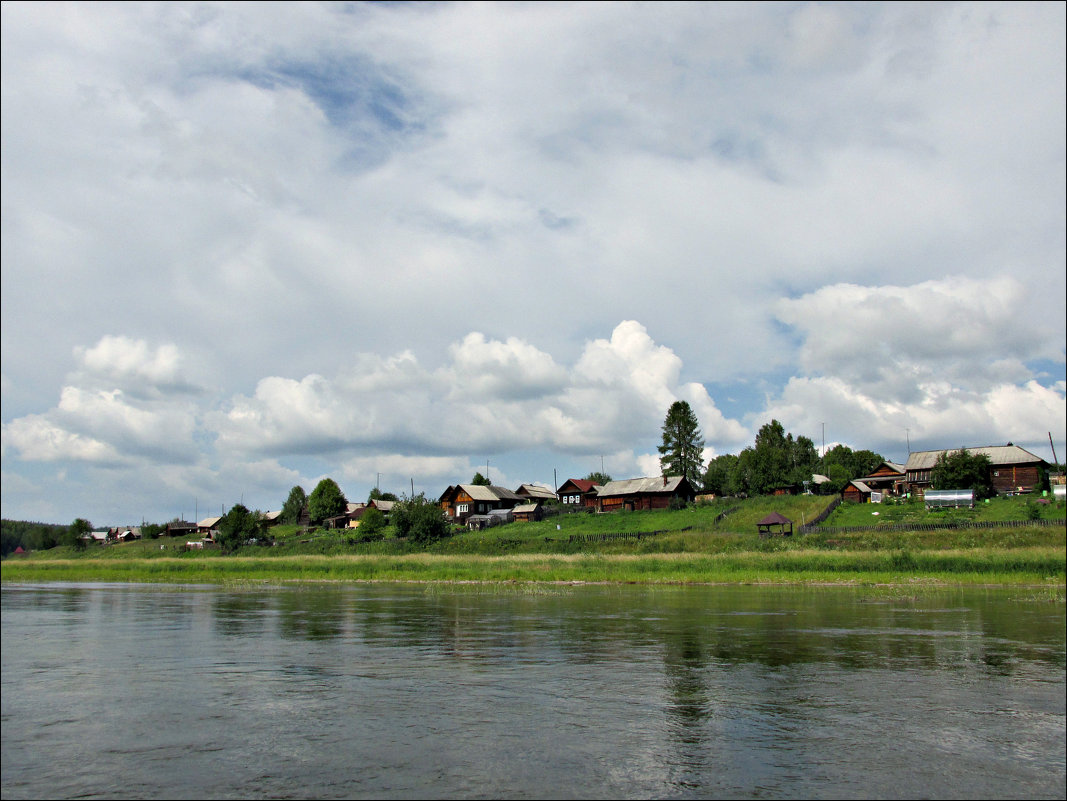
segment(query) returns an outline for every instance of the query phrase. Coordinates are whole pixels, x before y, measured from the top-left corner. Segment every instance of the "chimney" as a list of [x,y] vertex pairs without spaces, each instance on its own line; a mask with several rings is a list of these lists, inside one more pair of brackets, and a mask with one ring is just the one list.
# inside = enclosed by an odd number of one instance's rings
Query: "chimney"
[[668,477],[665,475],[663,475],[663,485],[666,486],[668,482]]

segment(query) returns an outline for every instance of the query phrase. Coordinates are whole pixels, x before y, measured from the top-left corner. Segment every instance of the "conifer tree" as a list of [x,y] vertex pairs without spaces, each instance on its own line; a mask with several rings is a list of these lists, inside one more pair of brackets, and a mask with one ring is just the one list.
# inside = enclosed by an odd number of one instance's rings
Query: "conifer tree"
[[703,464],[703,452],[704,442],[695,413],[686,401],[675,401],[669,409],[662,428],[662,445],[658,447],[662,476],[684,476],[696,489],[699,485],[704,471]]

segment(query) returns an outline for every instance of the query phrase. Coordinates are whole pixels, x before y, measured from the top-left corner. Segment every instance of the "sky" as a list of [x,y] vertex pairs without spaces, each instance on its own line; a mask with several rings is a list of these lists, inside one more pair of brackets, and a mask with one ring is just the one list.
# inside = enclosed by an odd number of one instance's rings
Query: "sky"
[[2,3],[2,176],[2,517],[65,524],[80,516],[98,526],[200,519],[236,505],[277,511],[293,488],[333,477],[350,501],[364,501],[371,489],[432,497],[480,472],[501,486],[557,485],[599,470],[619,479],[660,474],[657,449],[669,405],[684,399],[698,416],[708,459],[751,446],[760,427],[773,419],[822,450],[838,443],[903,462],[910,451],[1015,443],[1046,459],[1066,459],[1067,6],[1062,3],[37,3]]

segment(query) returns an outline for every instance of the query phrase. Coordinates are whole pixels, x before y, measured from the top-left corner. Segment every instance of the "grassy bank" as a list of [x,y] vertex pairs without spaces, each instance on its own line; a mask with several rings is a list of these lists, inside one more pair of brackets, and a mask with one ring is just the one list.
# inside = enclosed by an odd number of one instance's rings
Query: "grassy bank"
[[321,581],[546,582],[700,583],[904,583],[923,581],[963,584],[1063,584],[1065,577],[1064,549],[1055,547],[1028,547],[1024,548],[923,551],[836,551],[799,549],[790,551],[705,554],[517,554],[496,556],[420,554],[395,555],[279,556],[236,555],[223,558],[182,559],[172,558],[9,560],[2,567],[3,580],[27,582],[54,581],[201,583]]
[[[516,523],[478,532],[463,532],[425,548],[397,539],[391,530],[380,542],[358,542],[358,532],[308,531],[294,527],[275,529],[273,547],[247,547],[229,556],[215,550],[187,551],[181,541],[156,540],[75,551],[63,547],[3,560],[0,572],[3,582],[69,581],[199,583],[318,581],[728,583],[812,583],[911,584],[917,582],[968,584],[1064,584],[1067,562],[1067,529],[1061,522],[1048,527],[1021,521],[1017,526],[956,529],[919,528],[931,520],[946,520],[946,515],[930,516],[917,504],[849,509],[846,514],[869,520],[877,510],[893,521],[891,528],[842,529],[842,520],[828,520],[826,529],[789,537],[759,537],[754,524],[770,511],[778,511],[797,522],[814,518],[826,507],[827,498],[810,497],[760,498],[745,501],[727,500],[677,511],[636,512],[605,515],[570,514],[535,523]],[[980,523],[984,514],[997,523],[1025,512],[1027,499],[999,499],[967,514],[968,523]],[[1041,509],[1044,514],[1064,514],[1063,504]],[[910,520],[918,527],[913,530],[900,525]]]

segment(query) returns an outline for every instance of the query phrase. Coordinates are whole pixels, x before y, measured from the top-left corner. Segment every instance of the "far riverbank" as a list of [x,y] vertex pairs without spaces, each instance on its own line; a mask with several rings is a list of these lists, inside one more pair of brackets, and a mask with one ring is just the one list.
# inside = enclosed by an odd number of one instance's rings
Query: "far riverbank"
[[976,548],[913,552],[796,550],[767,553],[682,554],[573,554],[447,555],[420,553],[400,555],[363,554],[276,556],[238,554],[219,558],[150,557],[142,558],[7,559],[0,567],[2,582],[98,582],[208,584],[291,582],[406,582],[720,584],[999,585],[1063,587],[1067,578],[1067,560],[1062,546],[1033,546],[1017,548]]

